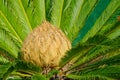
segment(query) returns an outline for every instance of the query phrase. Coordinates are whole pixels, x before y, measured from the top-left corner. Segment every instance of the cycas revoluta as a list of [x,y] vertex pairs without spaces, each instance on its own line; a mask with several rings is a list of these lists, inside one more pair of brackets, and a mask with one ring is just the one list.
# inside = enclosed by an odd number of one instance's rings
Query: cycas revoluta
[[23,43],[23,45],[21,49],[21,51],[23,54],[23,56],[22,56],[25,61],[33,63],[35,65],[37,65],[41,67],[49,67],[53,68],[58,66],[61,59],[61,58],[65,56],[65,52],[71,49],[71,44],[70,42],[66,37],[63,32],[49,23],[50,22],[45,21],[41,24],[42,25],[38,27],[33,30],[27,37]]

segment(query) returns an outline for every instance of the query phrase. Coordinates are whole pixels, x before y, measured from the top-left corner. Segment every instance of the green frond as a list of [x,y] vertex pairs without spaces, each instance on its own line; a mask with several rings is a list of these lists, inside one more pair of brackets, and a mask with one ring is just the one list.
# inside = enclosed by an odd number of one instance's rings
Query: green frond
[[[93,37],[96,33],[97,32],[101,29],[101,28],[111,16],[117,9],[120,5],[119,0],[115,0],[117,1],[111,1],[107,7],[103,12],[99,18],[98,18],[94,24],[94,26],[92,26],[91,30],[89,30],[87,34],[86,34],[82,40],[82,42],[85,42],[89,37]],[[109,12],[110,10],[110,14]]]
[[0,28],[5,30],[11,33],[12,34],[11,38],[12,37],[22,44],[22,41],[19,36],[16,32],[15,30],[9,22],[3,13],[0,11]]
[[94,46],[88,46],[80,45],[78,46],[75,48],[74,48],[69,52],[67,54],[62,60],[60,66],[62,67],[68,63],[72,61],[72,63],[75,61],[77,61],[73,59],[77,59],[84,56],[88,51],[89,53],[89,50]]
[[[91,13],[86,22],[86,23],[79,33],[77,38],[73,41],[73,45],[74,45],[79,42],[79,41],[84,42],[90,37],[93,37],[96,33],[104,24],[109,18],[110,16],[111,18],[111,16],[115,10],[119,7],[120,4],[118,2],[120,1],[115,0],[117,1],[112,1],[108,0],[105,2],[101,0],[100,0],[94,9]],[[101,7],[102,4],[103,7]],[[110,12],[111,13],[108,12],[109,10]],[[115,7],[112,7],[113,6]]]
[[[105,67],[108,66],[119,65],[120,63],[119,64],[120,60],[120,52],[117,56],[117,54],[112,56],[107,57],[109,56],[104,56],[103,58],[98,60],[99,61],[95,61],[95,58],[93,62],[92,60],[92,63],[87,63],[87,65],[83,65],[79,67],[72,71],[73,73],[77,71],[78,73],[81,72],[82,73],[87,72],[91,72],[97,70],[99,68]],[[109,53],[108,52],[108,54],[109,54]]]
[[90,74],[97,75],[97,74],[103,76],[109,77],[115,79],[119,79],[120,78],[119,74],[120,76],[120,65],[116,65],[112,66],[109,66],[101,68],[99,68],[91,72],[87,72],[86,74]]
[[113,39],[114,39],[119,36],[120,36],[120,25],[118,26],[116,26],[118,27],[114,29],[113,32],[111,32],[108,36],[108,38]]
[[5,65],[0,65],[0,78],[3,78],[4,73],[8,72],[6,71],[12,66],[9,64]]
[[[99,1],[100,0],[85,0],[83,5],[79,14],[78,19],[76,22],[76,26],[79,27],[79,30],[83,27],[86,22],[87,19],[91,12],[92,11],[93,11],[95,7]],[[77,34],[78,34],[78,33],[77,32]]]
[[4,57],[0,55],[0,64],[6,64],[10,62],[9,60],[8,60]]
[[[102,52],[103,53],[107,52],[105,51],[112,48],[108,47],[102,46],[98,46],[94,48],[89,51],[88,54],[87,54],[84,56],[79,58],[75,64],[74,62],[74,64],[71,68],[71,69],[82,65],[86,63],[86,64],[90,61],[95,59],[95,58],[99,57],[99,56]],[[100,50],[97,50],[98,49]],[[102,55],[103,55],[104,54],[102,54]]]
[[65,0],[64,3],[63,8],[63,12],[66,11],[66,10],[70,5],[72,1],[73,0]]
[[103,75],[104,76],[98,75],[89,74],[87,75],[79,75],[71,74],[66,76],[69,77],[67,78],[78,80],[115,80],[115,79],[107,77]]
[[8,32],[7,34],[5,30],[0,30],[0,48],[1,48],[6,51],[15,58],[19,57],[18,56],[18,53],[19,49],[12,40],[10,36],[9,37]]
[[20,0],[12,1],[13,0],[8,0],[3,3],[2,1],[1,4],[3,7],[3,9],[0,9],[5,16],[6,18],[9,22],[13,28],[19,36],[22,41],[23,41],[25,37],[26,37],[29,32],[30,34],[30,32],[32,29],[29,21],[23,6]]
[[101,65],[105,65],[103,64],[108,65],[119,65],[120,63],[119,64],[120,58],[120,53],[117,55],[109,57],[105,57],[105,58],[99,61],[89,65],[91,66],[96,65],[97,67]]
[[27,73],[31,75],[37,73],[39,73],[43,70],[41,68],[37,66],[30,63],[24,62],[23,60],[19,60],[17,61],[16,62],[15,67],[15,71],[16,69],[18,73],[19,71],[22,75],[22,73]]
[[43,20],[44,21],[46,18],[45,5],[45,0],[21,0],[24,8],[29,20],[32,27],[33,28],[34,28],[41,24]]
[[33,21],[36,21],[36,25],[34,26],[40,25],[40,23],[44,22],[42,21],[46,19],[45,6],[45,0],[33,0],[34,7],[34,11],[33,14],[34,12],[33,17]]
[[119,47],[117,48],[112,50],[108,52],[105,56],[107,58],[113,57],[120,54],[120,48]]
[[[65,6],[65,3],[66,5],[67,6],[63,8],[65,9],[63,9],[63,13],[61,21],[61,23],[60,27],[63,31],[68,37],[72,42],[73,40],[76,36],[79,30],[80,30],[79,26],[83,24],[80,24],[81,22],[85,20],[86,15],[88,15],[88,13],[95,3],[97,1],[94,0],[93,2],[92,0],[90,4],[89,1],[87,1],[81,0],[83,1],[79,0],[77,1],[71,0],[73,1],[68,0],[70,1],[65,1],[65,2],[64,6]],[[90,10],[86,10],[85,7],[89,7],[90,8],[86,8]],[[82,5],[84,4],[87,4],[87,6]],[[75,24],[78,23],[79,23],[79,25]]]
[[58,27],[60,27],[61,18],[62,16],[62,12],[63,8],[64,0],[53,0],[52,3],[52,7],[51,18],[50,22],[54,25]]
[[46,76],[39,74],[35,74],[37,75],[33,75],[31,78],[31,80],[50,80],[46,78]]
[[52,1],[54,0],[45,0],[45,8],[46,16],[46,20],[50,22],[51,18],[52,6]]
[[99,34],[103,35],[101,34],[107,34],[108,33],[113,29],[119,25],[119,20],[118,22],[117,18],[120,14],[120,6],[112,15],[108,20],[103,26],[98,33]]
[[[25,79],[36,80],[40,79],[41,80],[50,80],[47,78],[51,78],[51,77],[55,78],[55,76],[68,78],[78,80],[119,80],[120,78],[120,4],[119,0],[0,0],[0,79],[4,79],[2,80],[8,79],[8,80],[12,77],[15,79],[21,79],[19,80]],[[22,60],[21,57],[22,56],[20,50],[22,46],[23,42],[28,34],[36,27],[40,25],[43,21],[48,21],[52,24],[59,28],[64,32],[68,39],[70,39],[72,45],[72,49],[66,53],[65,57],[62,58],[60,63],[57,67],[58,72],[53,74],[52,71],[54,70],[48,70],[48,75],[47,73],[45,77],[44,75],[44,68],[42,68],[32,64],[33,63],[28,63]]]

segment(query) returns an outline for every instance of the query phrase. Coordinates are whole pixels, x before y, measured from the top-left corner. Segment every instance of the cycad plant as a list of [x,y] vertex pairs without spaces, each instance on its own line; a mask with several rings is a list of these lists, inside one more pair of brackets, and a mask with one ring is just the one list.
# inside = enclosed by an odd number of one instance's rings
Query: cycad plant
[[120,78],[120,0],[0,0],[0,79],[7,80],[65,80],[119,80]]

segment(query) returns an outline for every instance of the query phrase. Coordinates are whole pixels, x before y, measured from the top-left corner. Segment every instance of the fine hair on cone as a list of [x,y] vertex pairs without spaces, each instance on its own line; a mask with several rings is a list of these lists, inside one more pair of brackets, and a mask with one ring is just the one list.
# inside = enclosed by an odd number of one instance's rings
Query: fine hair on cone
[[46,21],[45,20],[42,24],[34,29],[33,30],[26,38],[24,41],[21,49],[23,61],[24,59],[25,61],[33,63],[35,65],[42,67],[47,67],[45,66],[53,67],[53,68],[59,65],[60,60],[65,56],[65,52],[71,49],[71,44],[70,42],[62,31],[56,27],[50,24],[50,23]]

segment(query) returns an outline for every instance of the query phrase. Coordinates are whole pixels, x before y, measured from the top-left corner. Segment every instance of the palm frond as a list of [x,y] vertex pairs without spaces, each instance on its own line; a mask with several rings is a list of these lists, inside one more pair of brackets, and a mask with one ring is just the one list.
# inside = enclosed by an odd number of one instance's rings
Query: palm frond
[[27,73],[31,75],[37,73],[39,73],[43,70],[41,68],[37,66],[30,63],[24,62],[23,60],[19,60],[15,62],[17,63],[14,65],[16,72],[18,72],[22,74],[25,73]]
[[31,79],[32,80],[50,80],[46,78],[46,76],[38,74],[34,75],[33,75]]
[[115,80],[115,79],[107,77],[103,75],[102,76],[100,75],[89,74],[87,75],[79,75],[71,74],[66,76],[69,77],[67,78],[78,80]]
[[19,57],[18,56],[18,53],[19,49],[11,39],[11,37],[5,32],[7,31],[1,30],[0,31],[0,47],[4,50],[8,52],[9,52],[10,56],[11,55],[15,58]]
[[[91,3],[88,2],[90,1],[84,1],[78,0],[80,1],[65,1],[65,2],[64,6],[66,5],[66,8],[65,6],[63,10],[63,13],[61,21],[61,26],[60,26],[63,31],[68,37],[72,42],[73,40],[76,36],[76,35],[80,29],[78,24],[77,26],[76,23],[76,22],[80,23],[80,22],[84,21],[84,20],[86,16],[84,15],[87,15],[89,12],[91,8],[92,8],[96,1],[91,1]],[[85,7],[87,7],[82,4],[89,4],[86,6],[89,6],[88,10],[89,9],[86,13]],[[83,15],[80,17],[78,16]],[[81,19],[83,20],[78,20]],[[81,23],[80,25],[82,25]]]
[[[84,3],[81,9],[80,13],[78,17],[78,20],[76,22],[76,26],[80,27],[79,28],[79,30],[83,27],[85,23],[91,12],[92,11],[93,11],[95,7],[99,1],[100,0],[94,1],[96,0],[86,0],[88,1],[84,1]],[[88,7],[89,7],[89,8],[88,9]],[[77,34],[78,34],[78,33],[77,32]]]
[[22,43],[22,41],[19,36],[16,32],[15,30],[9,22],[3,13],[0,11],[0,28],[5,30],[6,31],[7,31],[13,35],[11,37],[15,39],[19,42]]
[[54,25],[60,27],[60,25],[62,13],[63,8],[64,0],[56,0],[52,1],[52,8],[51,17],[51,21],[50,22]]
[[9,60],[8,60],[4,57],[0,55],[0,64],[6,64],[10,62]]
[[19,36],[21,40],[25,40],[24,39],[28,33],[32,30],[30,23],[26,14],[23,6],[20,0],[15,1],[13,2],[12,0],[8,0],[3,3],[2,1],[1,4],[3,9],[0,9],[5,16],[6,18],[9,22],[15,31]]
[[115,38],[120,36],[120,24],[118,27],[113,30],[112,31],[108,36],[108,38],[112,39],[116,39]]
[[116,27],[117,27],[118,24],[119,26],[119,20],[118,22],[117,18],[120,14],[120,6],[112,15],[108,20],[103,26],[98,33],[98,34],[102,34],[100,35],[105,34],[106,34],[110,32],[110,31]]
[[4,73],[8,72],[6,71],[12,66],[9,64],[5,65],[1,65],[0,68],[0,78],[3,78]]
[[[101,14],[101,16],[97,19],[96,22],[94,23],[94,26],[91,28],[91,30],[88,31],[88,33],[84,37],[82,41],[85,42],[89,37],[93,37],[96,34],[96,32],[98,32],[101,28],[106,22],[118,8],[120,4],[118,3],[118,1],[111,1],[102,14]],[[110,13],[109,13],[110,10]],[[115,4],[113,5],[113,4]],[[115,6],[113,7],[113,6]],[[107,12],[108,11],[108,12]]]
[[[120,78],[119,74],[120,75],[120,65],[107,66],[102,68],[98,68],[98,69],[94,70],[92,72],[91,71],[86,73],[85,74],[101,75],[101,76],[106,76],[106,77],[113,78],[113,79],[119,79]],[[82,74],[82,73],[81,74]],[[84,74],[84,73],[83,74]]]
[[44,21],[46,19],[45,6],[45,0],[22,0],[22,3],[24,8],[29,20],[32,27],[33,28],[34,28],[41,24],[43,20]]
[[[77,61],[73,59],[77,59],[84,56],[88,51],[89,53],[89,50],[94,46],[88,46],[80,45],[78,46],[75,48],[74,48],[69,52],[67,54],[62,60],[60,66],[61,67],[65,66],[66,64],[72,61],[72,63],[75,61]],[[73,60],[74,60],[74,61],[73,62]]]
[[[34,80],[35,79],[44,79],[48,80],[46,77],[50,78],[56,76],[60,75],[61,79],[62,78],[64,73],[65,73],[67,78],[73,79],[84,80],[115,80],[120,79],[120,24],[120,5],[119,0],[0,0],[0,79],[10,79],[11,75],[14,79],[16,78],[21,79],[25,79],[25,78]],[[44,73],[43,68],[37,66],[30,63],[28,63],[18,58],[22,56],[20,50],[23,43],[23,42],[28,34],[36,27],[41,24],[45,19],[62,30],[70,40],[72,44],[72,49],[66,53],[66,56],[62,59],[58,69],[57,68],[58,73],[53,74],[51,69],[46,76],[40,74],[40,73]],[[17,54],[20,53],[20,55]],[[34,59],[33,62],[35,62]]]
[[[73,72],[78,72],[79,74],[79,72],[83,73],[86,72],[84,73],[95,71],[100,68],[103,68],[107,66],[108,68],[108,66],[112,66],[116,65],[117,66],[118,65],[119,67],[120,62],[119,64],[120,60],[120,56],[119,49],[115,49],[117,50],[112,50],[112,52],[116,52],[117,53],[112,55],[110,50],[105,56],[100,59],[99,57],[97,61],[97,58],[88,63],[84,64],[83,65],[78,67],[71,71],[69,72],[75,73]],[[111,54],[111,56],[106,55],[108,54]]]
[[[101,0],[100,0],[96,7],[95,8],[91,13],[86,22],[86,23],[79,33],[78,37],[73,41],[73,45],[80,41],[83,42],[84,42],[90,37],[94,36],[95,34],[103,25],[109,18],[112,14],[119,6],[120,4],[118,2],[120,1],[112,1],[108,0],[105,2]],[[108,12],[108,14],[106,14],[107,11],[111,11],[111,13]],[[115,6],[113,7],[111,9],[111,6]],[[103,7],[101,7],[102,4]],[[103,18],[104,16],[104,20]]]

